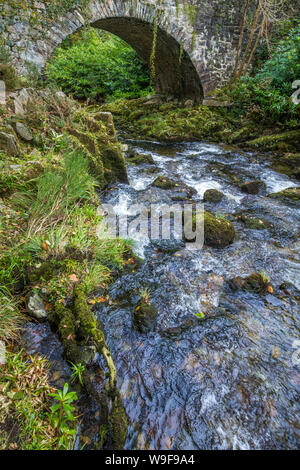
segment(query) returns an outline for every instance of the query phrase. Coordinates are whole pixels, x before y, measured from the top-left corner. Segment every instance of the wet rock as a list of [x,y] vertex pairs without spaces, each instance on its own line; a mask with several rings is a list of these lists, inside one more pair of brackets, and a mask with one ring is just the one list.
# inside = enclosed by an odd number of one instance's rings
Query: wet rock
[[300,302],[300,290],[295,287],[292,283],[288,282],[285,282],[281,284],[279,288],[287,295],[293,297],[296,301]]
[[295,154],[289,153],[290,154],[285,154],[282,156],[276,156],[272,157],[272,168],[276,171],[287,175],[291,177],[296,177],[294,178],[300,179],[300,153]]
[[204,243],[209,246],[217,248],[223,248],[233,243],[235,236],[235,231],[234,227],[232,223],[226,219],[222,217],[217,217],[211,213],[205,210],[204,217]]
[[20,122],[16,122],[15,127],[16,133],[25,141],[29,142],[33,140],[33,136],[31,132],[24,124]]
[[203,198],[204,202],[218,203],[219,202],[223,199],[223,193],[215,189],[208,189],[204,194]]
[[144,171],[149,174],[154,174],[159,172],[160,170],[159,168],[155,167],[148,167],[150,168],[146,168]]
[[261,230],[273,228],[273,225],[269,222],[263,218],[257,218],[250,215],[241,213],[237,213],[235,216],[236,219],[244,224],[248,229]]
[[261,193],[266,190],[266,186],[264,182],[262,181],[256,180],[258,181],[249,181],[241,184],[240,187],[241,191],[248,194],[257,195]]
[[156,187],[161,189],[168,190],[176,188],[177,184],[175,181],[163,175],[159,175],[152,184],[152,186]]
[[249,276],[245,278],[239,276],[228,281],[227,283],[232,290],[236,291],[240,289],[259,294],[264,294],[268,292],[271,286],[270,281],[264,274],[260,273],[254,273]]
[[[190,220],[185,221],[185,232],[191,232],[191,224],[193,229],[201,230],[201,224],[204,224],[204,241],[205,245],[215,248],[224,248],[233,243],[235,238],[235,232],[234,225],[224,217],[218,217],[208,211],[205,211],[204,214],[199,214],[193,215]],[[194,240],[185,239],[186,242],[190,242]]]
[[274,199],[278,199],[283,201],[285,200],[294,202],[298,202],[300,198],[300,187],[291,187],[293,188],[288,188],[280,192],[276,193],[272,193],[267,196],[268,197]]
[[141,299],[134,311],[133,316],[133,322],[136,329],[142,333],[145,333],[153,329],[158,313],[157,309],[152,305],[143,299]]
[[100,149],[102,161],[105,169],[105,178],[108,183],[112,183],[118,181],[128,183],[128,179],[126,167],[125,159],[121,151],[117,146],[108,145],[104,146]]
[[134,152],[129,152],[128,155],[127,159],[129,163],[138,165],[141,164],[153,164],[155,163],[153,158],[151,154],[137,154],[139,153],[132,151]]
[[44,320],[46,319],[48,315],[45,307],[44,302],[40,296],[36,293],[29,295],[27,305],[28,310],[31,315],[38,320]]
[[173,190],[172,197],[172,201],[184,201],[192,198],[197,192],[194,188],[190,187],[181,181],[177,182],[163,175],[159,175],[152,184],[153,187],[155,187],[166,190]]
[[195,316],[190,316],[185,318],[182,323],[176,326],[169,327],[165,329],[160,331],[161,336],[167,336],[169,337],[174,336],[178,336],[185,332],[185,331],[195,327],[199,325],[199,319],[194,315]]
[[184,248],[184,242],[181,240],[153,240],[152,242],[152,246],[158,250],[165,253],[171,254],[176,252]]
[[13,133],[8,132],[0,131],[0,150],[2,150],[6,153],[12,156],[16,156],[20,155],[20,149],[17,141]]
[[81,346],[78,347],[77,356],[77,361],[82,364],[90,364],[93,360],[96,354],[96,347],[93,345],[88,345],[86,346]]

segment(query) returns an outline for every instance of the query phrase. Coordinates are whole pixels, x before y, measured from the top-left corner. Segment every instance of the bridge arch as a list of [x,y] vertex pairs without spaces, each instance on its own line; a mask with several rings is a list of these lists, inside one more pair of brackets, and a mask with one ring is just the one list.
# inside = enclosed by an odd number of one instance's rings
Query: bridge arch
[[[200,100],[224,81],[231,75],[233,66],[240,20],[240,0],[225,1],[221,0],[145,0],[74,0],[73,7],[68,11],[62,11],[57,15],[50,14],[48,10],[49,2],[26,2],[33,5],[32,10],[26,13],[22,10],[16,13],[11,23],[6,19],[2,35],[10,48],[12,59],[21,73],[26,73],[27,62],[35,65],[41,70],[57,46],[68,36],[84,26],[89,25],[109,31],[119,36],[131,45],[145,62],[149,62],[152,46],[154,22],[158,25],[157,48],[155,62],[157,83],[159,90],[178,96]],[[9,9],[9,2],[3,5]],[[31,21],[34,14],[35,22]]]

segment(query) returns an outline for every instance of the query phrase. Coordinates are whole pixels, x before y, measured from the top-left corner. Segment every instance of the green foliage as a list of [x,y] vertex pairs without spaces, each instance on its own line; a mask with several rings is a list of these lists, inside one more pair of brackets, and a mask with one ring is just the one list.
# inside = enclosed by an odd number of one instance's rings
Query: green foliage
[[240,79],[234,88],[231,96],[244,112],[249,112],[257,116],[265,122],[272,123],[279,121],[285,121],[299,115],[300,109],[299,105],[295,105],[291,99],[293,92],[292,83],[300,77],[300,24],[292,29],[286,38],[279,43],[271,58],[267,60],[256,75],[252,77],[248,75]]
[[83,379],[82,375],[85,370],[85,365],[84,365],[80,363],[77,364],[71,363],[71,368],[73,372],[71,376],[73,380],[74,381],[78,381],[82,386],[83,384]]
[[73,446],[75,436],[76,432],[76,425],[71,423],[75,422],[76,418],[74,414],[75,409],[72,403],[77,400],[77,396],[75,392],[69,392],[69,386],[67,382],[64,386],[63,391],[59,390],[55,393],[50,393],[49,396],[54,398],[58,403],[51,406],[51,412],[50,419],[53,427],[55,428],[58,439],[58,448],[63,449],[70,450]]
[[[69,393],[67,383],[62,391],[58,390],[54,394],[49,382],[49,364],[46,359],[37,355],[29,356],[22,350],[16,353],[6,350],[6,364],[1,368],[0,381],[1,396],[0,405],[0,421],[8,431],[2,437],[2,428],[0,434],[0,449],[7,449],[11,443],[15,449],[26,450],[35,450],[72,449],[76,430],[73,402],[77,397],[74,392]],[[50,407],[50,397],[54,398],[58,403]]]
[[196,313],[195,316],[200,320],[206,319],[205,318],[205,314],[202,312],[198,313]]
[[136,97],[146,92],[149,86],[149,75],[145,66],[137,56],[134,50],[119,38],[107,33],[97,31],[93,29],[89,29],[76,34],[74,39],[68,39],[62,47],[58,48],[52,61],[47,65],[46,72],[49,81],[59,86],[67,93],[73,94],[76,98],[98,100],[108,97]]
[[0,288],[0,340],[4,341],[10,340],[15,338],[21,323],[22,318],[18,308],[15,301],[11,296],[9,291],[4,288]]
[[[89,199],[94,187],[94,179],[88,174],[88,161],[76,150],[65,155],[65,164],[63,169],[49,170],[37,179],[37,193],[31,205],[30,214],[30,229],[35,233],[52,224],[64,219],[66,215],[66,211],[72,207],[79,200]],[[28,201],[30,204],[30,196]]]

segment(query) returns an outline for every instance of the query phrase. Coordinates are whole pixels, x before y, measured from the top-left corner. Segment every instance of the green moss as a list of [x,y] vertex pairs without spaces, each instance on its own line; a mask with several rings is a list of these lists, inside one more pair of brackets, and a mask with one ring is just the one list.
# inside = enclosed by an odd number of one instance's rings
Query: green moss
[[247,228],[252,229],[259,230],[268,229],[272,228],[272,224],[262,218],[257,218],[250,216],[252,215],[241,214],[237,214],[236,219],[237,217],[237,220],[242,222]]
[[132,154],[134,155],[130,155],[126,158],[129,163],[138,165],[141,164],[154,164],[154,162],[153,158],[151,154]]
[[101,353],[102,349],[105,344],[105,338],[103,332],[97,328],[97,323],[93,314],[90,308],[87,303],[83,285],[80,284],[74,287],[73,298],[73,310],[74,316],[76,320],[80,326],[81,334],[84,338],[88,338],[93,339],[96,346],[98,352]]
[[78,346],[76,340],[76,324],[74,320],[74,316],[71,310],[67,309],[62,303],[57,302],[55,306],[55,313],[56,317],[51,317],[58,325],[58,332],[64,346],[64,352],[67,359],[72,362],[77,363],[79,362],[78,357]]
[[182,106],[175,102],[171,103],[165,103],[162,99],[152,100],[149,105],[149,98],[141,98],[136,100],[117,100],[112,103],[106,104],[102,108],[113,113],[116,122],[126,128],[136,136],[142,136],[148,138],[155,138],[164,141],[175,141],[195,139],[205,139],[213,141],[222,140],[225,129],[229,129],[227,133],[232,134],[232,130],[231,126],[223,116],[217,112],[205,106],[201,105],[189,108]]
[[[198,213],[193,215],[192,218],[185,221],[186,227],[184,228],[190,232],[192,227],[195,231],[195,229],[200,230],[202,224],[204,224],[204,241],[205,245],[215,248],[224,248],[233,243],[235,238],[235,230],[233,224],[224,217],[216,216],[209,211],[205,211],[203,215]],[[190,242],[193,240],[185,240]],[[190,225],[193,227],[188,226]]]
[[300,198],[300,188],[296,187],[297,188],[288,188],[280,192],[276,193],[269,194],[267,197],[274,199],[285,200],[285,199],[289,201],[295,202],[299,202]]
[[105,170],[105,178],[108,183],[112,183],[118,181],[127,183],[128,181],[125,159],[121,151],[118,146],[108,145],[103,145],[100,149],[101,156],[102,160]]
[[36,267],[34,266],[30,266],[27,270],[26,276],[28,284],[33,284],[41,282],[41,280],[48,281],[54,277],[58,273],[59,267],[56,260],[48,260],[50,261],[43,262],[40,266]]
[[243,283],[242,286],[243,289],[252,292],[256,293],[260,293],[262,294],[267,292],[270,285],[270,281],[266,276],[261,274],[262,273],[254,273],[246,278]]
[[223,199],[223,193],[220,192],[220,191],[213,189],[209,189],[211,190],[207,190],[204,194],[204,196],[203,198],[204,202],[218,203],[219,202]]
[[110,420],[110,424],[112,433],[112,450],[120,450],[124,449],[125,442],[127,433],[127,420],[124,408],[121,400],[118,394],[114,399],[112,409],[109,420]]
[[206,245],[211,246],[217,248],[223,248],[233,243],[235,236],[235,230],[233,224],[224,218],[217,217],[211,213],[205,210],[204,219],[204,241]]
[[272,159],[272,168],[276,171],[287,175],[291,177],[300,178],[300,153],[296,153],[298,154],[286,154],[282,156],[273,156]]
[[291,152],[300,150],[300,130],[294,130],[279,134],[267,135],[258,138],[247,142],[246,143],[247,146],[253,148],[258,148],[266,150],[283,150],[282,144],[286,145],[284,151],[291,151]]
[[175,182],[169,178],[163,175],[159,175],[152,184],[152,186],[162,189],[167,190],[173,189],[177,186],[176,182]]

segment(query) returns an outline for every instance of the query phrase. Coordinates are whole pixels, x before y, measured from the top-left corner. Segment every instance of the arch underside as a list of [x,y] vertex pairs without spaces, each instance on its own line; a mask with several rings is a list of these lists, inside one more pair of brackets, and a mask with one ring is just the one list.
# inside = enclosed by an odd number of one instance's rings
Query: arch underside
[[[158,91],[179,98],[183,98],[192,99],[198,102],[203,99],[203,90],[199,76],[189,56],[185,51],[181,51],[180,45],[174,38],[158,26],[155,59],[155,78]],[[129,44],[146,64],[149,64],[153,43],[153,25],[145,21],[130,17],[111,17],[101,19],[91,23],[92,27],[99,28],[110,32],[118,36]]]

